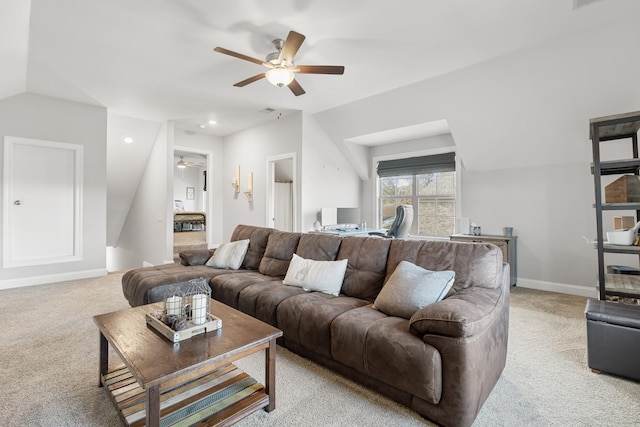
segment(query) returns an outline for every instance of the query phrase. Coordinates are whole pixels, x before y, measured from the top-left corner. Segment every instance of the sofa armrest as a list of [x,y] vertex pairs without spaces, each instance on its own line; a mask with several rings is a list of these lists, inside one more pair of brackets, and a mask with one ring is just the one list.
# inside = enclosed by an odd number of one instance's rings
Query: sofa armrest
[[504,290],[503,288],[494,289],[471,287],[459,291],[447,298],[417,311],[410,319],[410,332],[419,337],[428,334],[433,334],[456,338],[463,338],[470,337],[485,329],[497,314],[497,304]]
[[214,252],[213,250],[205,249],[197,249],[193,250],[187,250],[179,253],[181,264],[186,266],[203,265],[207,262]]

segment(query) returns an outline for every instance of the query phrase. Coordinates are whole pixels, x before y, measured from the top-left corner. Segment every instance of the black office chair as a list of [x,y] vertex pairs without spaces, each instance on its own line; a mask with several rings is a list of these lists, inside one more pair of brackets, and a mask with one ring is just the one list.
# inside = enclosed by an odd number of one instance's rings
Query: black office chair
[[378,232],[370,232],[369,236],[377,236],[387,238],[404,238],[408,236],[413,222],[413,206],[409,205],[398,205],[396,209],[396,215],[394,220],[389,229],[386,233]]

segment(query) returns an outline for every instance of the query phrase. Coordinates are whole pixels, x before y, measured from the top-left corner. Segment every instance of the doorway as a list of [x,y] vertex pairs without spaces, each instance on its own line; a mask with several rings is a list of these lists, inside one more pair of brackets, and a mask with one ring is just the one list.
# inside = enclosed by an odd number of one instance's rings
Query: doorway
[[211,199],[210,195],[212,162],[212,152],[188,147],[182,147],[174,146],[173,171],[173,246],[174,258],[180,251],[192,249],[206,249],[211,241]]
[[267,159],[268,182],[267,195],[267,226],[282,231],[297,231],[297,218],[296,169],[296,153],[290,153],[284,155],[272,157]]

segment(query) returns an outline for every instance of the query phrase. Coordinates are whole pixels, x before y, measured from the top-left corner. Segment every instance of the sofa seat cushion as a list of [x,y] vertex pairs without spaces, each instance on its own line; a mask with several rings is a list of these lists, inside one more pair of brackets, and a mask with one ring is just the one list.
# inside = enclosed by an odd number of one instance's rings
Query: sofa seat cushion
[[344,312],[369,304],[369,301],[343,296],[334,296],[319,292],[311,292],[290,297],[280,303],[277,310],[277,327],[282,330],[285,343],[292,341],[302,345],[311,351],[328,358],[331,358],[331,324],[334,319]]
[[207,280],[217,275],[226,274],[230,273],[230,270],[217,269],[203,265],[197,266],[186,266],[178,264],[162,264],[164,265],[153,266],[129,270],[124,274],[121,282],[124,296],[132,307],[163,301],[166,293],[172,288],[176,287],[186,291],[189,287],[188,282],[189,280],[203,277]]
[[386,315],[368,305],[345,312],[334,320],[331,325],[331,347],[334,360],[397,388],[408,392],[430,403],[437,404],[440,400],[442,392],[442,357],[436,348],[425,343],[419,338],[409,332],[408,320]]
[[283,285],[281,280],[275,281],[267,281],[253,284],[243,289],[240,293],[238,304],[238,309],[258,319],[277,328],[277,309],[280,303],[291,296],[302,294],[306,292],[302,288],[285,285]]
[[344,237],[338,255],[337,259],[348,259],[347,268],[341,291],[344,295],[373,302],[382,288],[386,275],[386,263],[390,245],[392,239],[383,239],[372,237],[368,238],[356,237]]
[[224,275],[218,275],[209,282],[212,292],[210,297],[238,310],[239,297],[242,290],[251,285],[262,282],[269,282],[277,279],[276,278],[264,275],[257,272],[249,271],[235,270],[239,273]]

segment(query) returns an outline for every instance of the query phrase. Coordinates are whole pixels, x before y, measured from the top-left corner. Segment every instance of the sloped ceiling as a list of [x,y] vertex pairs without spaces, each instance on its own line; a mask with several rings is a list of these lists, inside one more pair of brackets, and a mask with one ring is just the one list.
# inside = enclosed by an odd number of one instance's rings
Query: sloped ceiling
[[[639,15],[640,3],[636,0],[602,0],[574,9],[574,0],[468,0],[452,1],[430,0],[349,0],[283,0],[275,2],[256,0],[55,0],[6,0],[0,5],[1,61],[0,95],[22,90],[104,106],[113,114],[157,121],[175,120],[177,126],[222,136],[300,110],[315,113],[456,70],[564,35],[578,33],[625,16]],[[288,91],[260,81],[243,88],[233,88],[232,84],[262,71],[260,66],[213,52],[216,45],[259,58],[272,51],[272,39],[285,37],[290,29],[308,36],[296,58],[298,64],[345,65],[345,76],[300,76],[299,81],[308,93],[297,98]],[[215,127],[197,128],[210,119],[218,121]],[[277,109],[272,115],[260,112],[266,107]]]

